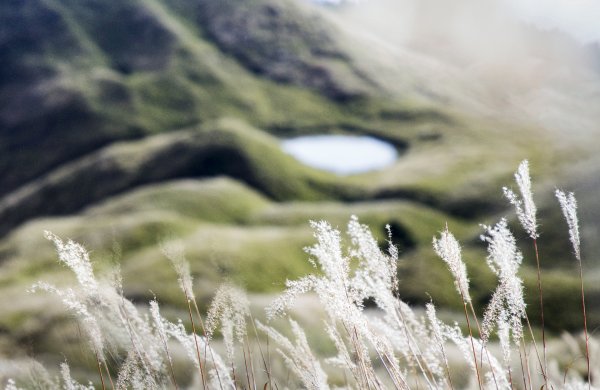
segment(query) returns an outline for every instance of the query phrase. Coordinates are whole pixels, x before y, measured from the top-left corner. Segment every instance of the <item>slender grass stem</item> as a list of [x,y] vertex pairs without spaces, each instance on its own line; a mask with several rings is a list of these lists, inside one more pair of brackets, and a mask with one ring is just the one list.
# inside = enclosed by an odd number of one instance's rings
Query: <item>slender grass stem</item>
[[587,376],[588,389],[591,389],[591,385],[592,381],[590,367],[589,342],[587,326],[587,318],[585,301],[584,284],[582,266],[581,261],[579,261],[579,270],[581,286],[581,295],[582,309],[584,325],[584,333],[586,349]]
[[460,290],[461,297],[463,304],[464,313],[469,331],[470,339],[474,361],[474,364],[476,372],[478,383],[480,390],[484,389],[483,388],[482,381],[479,366],[477,362],[477,357],[474,344],[472,329],[467,309],[467,302],[466,304],[464,293]]
[[440,340],[440,347],[441,351],[444,361],[445,370],[445,374],[447,378],[449,386],[451,390],[454,390],[454,387],[450,372],[450,369],[446,352],[444,347],[444,343],[443,340]]
[[98,352],[94,350],[94,353],[96,358],[98,370],[101,382],[102,390],[106,390],[104,379],[102,371],[102,366],[101,362],[99,358]]
[[527,345],[526,344],[524,339],[522,339],[523,349],[523,350],[525,357],[525,362],[527,373],[527,378],[530,390],[531,389],[533,389],[532,382],[531,369],[530,358],[531,354],[529,350],[528,351],[529,346]]
[[172,363],[172,359],[168,348],[167,340],[166,340],[161,332],[159,332],[160,337],[164,347],[167,358],[169,368],[169,372],[171,377],[172,382],[174,386],[175,390],[179,390],[178,384],[175,377],[174,368]]
[[[499,389],[495,371],[491,363],[491,357],[489,351],[486,344],[482,343],[480,355],[480,366],[483,367],[483,351],[485,348],[486,355],[490,368],[490,369],[494,383],[497,389]],[[479,336],[482,334],[480,325],[471,300],[469,302],[469,306],[472,314],[475,320]]]
[[547,375],[543,365],[542,359],[539,353],[539,350],[537,344],[529,318],[526,312],[525,314],[525,318],[532,340],[540,368],[540,369],[545,381],[547,380]]
[[256,379],[254,367],[252,352],[252,350],[250,347],[250,342],[248,337],[246,334],[246,347],[248,351],[248,356],[250,367],[250,371],[252,379],[252,388],[256,390]]
[[[525,364],[524,361],[523,354],[521,350],[521,342],[518,346],[518,347],[520,362],[522,377],[523,380],[524,390],[528,389],[527,383],[526,368],[525,369],[526,363]],[[523,351],[525,348],[524,343],[523,345]],[[527,357],[526,352],[525,354],[525,360]]]
[[[259,351],[265,370],[265,372],[267,376],[267,382],[270,388],[272,388],[272,381],[271,372],[270,361],[268,364],[266,359],[265,361],[265,356],[262,349],[255,323],[254,319],[251,313],[250,314],[250,319],[252,324],[256,339]],[[267,349],[268,347],[268,334],[267,336]]]
[[[401,309],[396,306],[396,311],[399,317],[402,322],[402,326],[405,332],[405,336],[407,340],[408,346],[418,365],[429,387],[430,388],[434,388],[430,380],[427,376],[427,372],[432,375],[430,370],[423,367],[421,360],[419,359],[419,355],[423,355],[421,353],[417,354],[413,347],[413,342],[411,342],[412,338],[408,331],[408,328]],[[415,342],[416,348],[419,348]]]
[[[543,291],[541,275],[541,270],[539,256],[539,252],[536,237],[533,240],[537,269],[537,281],[539,297],[540,309],[540,315],[542,331],[543,357],[543,371],[547,374],[547,352],[545,332],[544,306],[543,301]],[[548,382],[547,377],[544,373],[544,382],[546,388],[548,388]]]
[[191,306],[191,300],[188,295],[187,300],[189,317],[191,322],[192,329],[195,346],[199,365],[199,372],[201,376],[203,387],[206,390],[206,381],[204,369],[204,366],[201,359],[200,349],[198,343],[196,330],[195,325],[193,318]]
[[[223,390],[223,386],[218,369],[216,369],[216,364],[213,350],[210,346],[210,341],[207,335],[202,315],[200,313],[196,300],[193,295],[191,298],[195,311],[200,323],[203,336],[204,336],[206,341],[205,344],[205,356],[207,356],[207,349],[210,354],[213,365],[215,369],[216,374],[220,389]],[[233,371],[233,379],[235,384],[235,371]]]
[[246,353],[246,349],[243,345],[242,348],[244,360],[245,370],[248,387],[248,389],[252,389],[254,388],[251,383],[250,375],[250,371],[248,363],[249,358],[247,358]]
[[111,385],[111,389],[114,390],[115,388],[112,377],[108,368],[106,361],[104,361],[104,366],[107,373],[108,378]]

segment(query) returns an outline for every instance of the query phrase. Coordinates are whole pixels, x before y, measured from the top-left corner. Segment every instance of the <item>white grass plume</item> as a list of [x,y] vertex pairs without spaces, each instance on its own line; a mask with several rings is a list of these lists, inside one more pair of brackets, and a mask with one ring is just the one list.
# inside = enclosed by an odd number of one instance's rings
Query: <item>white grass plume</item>
[[520,197],[507,187],[503,187],[503,192],[505,196],[515,207],[517,216],[521,224],[532,239],[536,239],[540,236],[537,231],[537,218],[536,220],[537,209],[533,199],[529,169],[529,164],[527,160],[523,160],[519,166],[514,176],[522,197]]
[[327,222],[310,222],[315,231],[315,236],[319,242],[315,245],[304,250],[312,256],[312,262],[322,270],[322,276],[311,275],[292,282],[287,282],[288,287],[282,296],[276,299],[267,309],[269,318],[284,314],[293,303],[293,299],[301,293],[312,291],[316,292],[325,309],[330,317],[339,319],[350,325],[361,321],[357,319],[361,316],[362,301],[360,293],[352,286],[349,266],[350,258],[342,253],[340,232],[333,228]]
[[15,381],[11,378],[10,377],[7,381],[7,382],[4,389],[7,390],[22,390],[22,388],[18,387],[17,386]]
[[494,227],[484,226],[486,232],[480,238],[488,244],[488,253],[487,262],[492,271],[499,277],[499,283],[485,312],[482,328],[482,338],[486,342],[494,325],[500,319],[502,312],[506,313],[506,320],[510,327],[514,339],[517,346],[523,334],[522,320],[526,313],[526,306],[523,296],[523,281],[516,275],[522,262],[522,255],[516,245],[516,240],[508,228],[506,219],[501,219]]
[[[325,311],[324,329],[338,351],[334,357],[324,360],[352,374],[345,386],[349,388],[383,389],[390,385],[380,376],[384,368],[396,389],[408,389],[412,385],[434,389],[452,387],[445,346],[448,341],[456,344],[475,374],[481,374],[482,388],[510,389],[508,377],[510,370],[511,338],[518,344],[523,332],[521,321],[525,314],[522,280],[516,275],[523,259],[504,218],[493,227],[486,226],[482,238],[488,245],[487,263],[500,280],[485,314],[481,340],[464,336],[458,327],[445,325],[437,318],[433,304],[426,306],[427,321],[398,297],[397,261],[398,251],[389,240],[389,250],[384,254],[366,225],[353,216],[348,224],[349,245],[344,247],[341,233],[326,222],[311,222],[317,242],[306,250],[318,272],[295,281],[287,281],[285,292],[266,309],[268,319],[285,314],[298,295],[314,291]],[[194,366],[207,368],[209,380],[205,380],[204,369],[201,374],[205,389],[236,389],[230,369],[209,344],[209,339],[188,332],[181,321],[173,323],[161,316],[157,301],[150,302],[149,315],[144,315],[124,296],[120,275],[116,274],[110,283],[96,279],[88,253],[82,246],[71,241],[64,241],[51,233],[45,236],[55,243],[61,262],[75,273],[79,286],[72,288],[60,288],[44,282],[37,282],[32,289],[47,291],[57,295],[82,326],[87,339],[103,363],[112,358],[120,362],[116,388],[149,389],[169,388],[175,381],[169,381],[166,363],[173,364],[167,346],[170,341],[178,341]],[[289,328],[293,337],[289,339],[272,327],[255,322],[279,347],[278,351],[292,372],[298,376],[304,387],[311,389],[329,389],[328,377],[317,356],[310,348],[306,335],[298,324],[290,319]],[[239,289],[226,284],[217,291],[207,318],[207,336],[212,338],[219,326],[223,335],[229,363],[233,362],[233,344],[247,339],[245,318],[249,315],[247,298]],[[466,266],[462,260],[460,244],[447,229],[432,241],[435,252],[449,267],[466,309],[471,300]],[[515,206],[520,220],[532,238],[538,237],[527,161],[523,161],[515,175],[522,194],[522,199],[505,188],[505,194]],[[161,246],[177,271],[180,286],[189,302],[193,299],[192,278],[180,244],[171,242]],[[569,225],[571,241],[581,265],[575,196],[557,190],[556,194]],[[72,379],[67,365],[61,367],[62,379],[44,380],[47,388],[88,390],[89,386],[79,384]],[[503,365],[485,347],[494,326],[498,328]],[[578,389],[588,386],[573,374],[563,387]],[[378,310],[365,309],[364,302],[368,299],[375,303]],[[5,389],[17,390],[16,382],[8,381]],[[552,377],[552,382],[559,388],[563,384]],[[196,347],[204,352],[202,357]]]
[[[184,348],[194,365],[200,366],[195,347],[196,342],[206,351],[210,351],[212,370],[208,372],[211,377],[219,377],[221,381],[218,387],[235,388],[227,369],[218,355],[206,342],[204,338],[187,333],[182,323],[174,324],[161,317],[156,300],[150,303],[150,317],[141,315],[135,306],[123,296],[120,275],[113,275],[109,283],[101,283],[95,278],[88,253],[83,247],[71,241],[65,242],[47,231],[46,236],[54,242],[59,255],[59,259],[73,270],[79,283],[79,289],[60,289],[47,283],[37,282],[31,290],[44,290],[58,295],[69,310],[78,319],[86,333],[94,351],[101,362],[106,362],[108,343],[106,335],[116,344],[111,356],[118,349],[129,351],[119,374],[119,381],[128,387],[144,389],[165,388],[170,383],[166,371],[166,363],[173,365],[166,346],[170,339],[176,339]],[[192,299],[192,280],[182,246],[175,241],[163,245],[163,250],[174,266],[178,274],[179,283],[188,300]],[[239,294],[229,298],[237,305],[245,305]],[[242,306],[235,306],[233,314],[233,318],[242,313],[237,310]]]
[[[445,343],[447,338],[444,329],[444,325],[437,317],[435,306],[431,303],[426,303],[426,316],[429,323],[430,334],[432,338],[432,342],[430,344],[430,353],[437,355],[434,361],[436,364],[429,363],[429,367],[434,366],[436,369],[436,373],[440,382],[445,378],[452,389],[453,387],[446,350]],[[441,382],[437,384],[441,389]]]
[[191,299],[193,292],[193,279],[190,272],[189,264],[186,259],[183,243],[178,240],[169,240],[161,243],[160,247],[162,252],[171,262],[177,274],[180,287],[188,300]]
[[227,283],[220,286],[217,291],[209,308],[206,320],[206,334],[210,340],[219,323],[227,354],[227,359],[231,365],[234,361],[234,335],[239,344],[243,344],[247,333],[246,324],[246,318],[250,316],[249,301],[244,291],[230,284]]
[[257,327],[268,335],[279,347],[277,351],[282,357],[290,370],[296,374],[306,388],[312,390],[326,390],[330,388],[327,382],[327,376],[320,364],[313,354],[302,328],[293,320],[289,319],[290,326],[295,338],[294,343],[270,326],[263,325],[260,321],[256,321]]
[[[445,337],[456,345],[462,354],[464,359],[468,364],[474,374],[476,373],[476,368],[471,350],[471,343],[475,344],[475,350],[481,352],[477,356],[477,361],[487,363],[487,372],[485,372],[486,383],[485,388],[496,388],[506,390],[511,389],[510,383],[501,365],[495,357],[491,354],[481,355],[486,352],[480,340],[468,336],[464,337],[459,327],[455,324],[454,326],[443,325]],[[485,363],[483,368],[485,368]]]
[[94,390],[94,386],[90,383],[87,385],[83,385],[74,380],[71,376],[70,371],[70,366],[66,363],[61,363],[60,367],[62,382],[63,380],[63,390]]
[[169,336],[175,338],[183,347],[189,359],[196,368],[201,368],[196,349],[196,342],[199,346],[200,350],[205,352],[203,361],[206,361],[206,355],[210,356],[209,362],[214,366],[209,373],[212,379],[218,377],[220,381],[214,380],[215,383],[220,383],[219,388],[222,387],[226,389],[236,389],[235,384],[229,373],[229,371],[218,353],[207,343],[205,338],[194,334],[188,334],[181,320],[175,324],[165,320],[166,331]]
[[502,310],[499,315],[497,321],[497,332],[500,346],[502,353],[503,364],[507,369],[510,368],[511,360],[511,354],[510,331],[510,326],[507,319],[507,315],[505,310]]
[[433,237],[433,248],[436,253],[447,265],[454,278],[456,288],[463,300],[467,303],[471,302],[471,298],[469,292],[469,281],[467,274],[466,266],[462,260],[460,245],[453,235],[446,229],[440,233],[440,239]]
[[577,202],[573,192],[566,193],[558,189],[554,192],[557,198],[568,226],[570,239],[576,259],[581,263],[580,240],[579,226],[577,212]]
[[120,368],[116,384],[116,389],[125,389],[144,390],[142,389],[157,390],[163,388],[160,383],[157,382],[153,376],[148,375],[144,367],[145,363],[141,361],[138,354],[132,350],[129,353]]
[[98,286],[89,257],[88,253],[83,246],[70,240],[69,239],[66,243],[57,236],[46,230],[44,234],[46,238],[54,243],[59,257],[59,261],[68,266],[73,271],[77,278],[80,285],[83,286],[90,295],[96,293],[98,290]]
[[105,361],[105,347],[106,345],[104,336],[96,317],[90,311],[85,303],[81,301],[77,293],[72,288],[60,289],[48,283],[42,282],[37,282],[28,290],[33,293],[40,290],[52,293],[59,297],[64,305],[76,318],[84,331],[87,335],[87,339],[98,359],[103,362]]

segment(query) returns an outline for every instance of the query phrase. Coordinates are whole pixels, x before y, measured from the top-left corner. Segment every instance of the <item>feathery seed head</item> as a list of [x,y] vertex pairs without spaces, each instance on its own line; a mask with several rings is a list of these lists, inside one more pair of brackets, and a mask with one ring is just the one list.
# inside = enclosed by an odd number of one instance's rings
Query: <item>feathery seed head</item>
[[568,225],[570,240],[573,247],[576,259],[581,262],[580,243],[580,238],[577,211],[577,202],[573,192],[566,193],[557,189],[555,194],[560,204],[563,214]]
[[83,246],[70,240],[65,243],[59,237],[48,231],[44,231],[45,238],[53,242],[56,248],[59,257],[59,261],[68,266],[75,274],[79,283],[90,296],[98,292],[98,284],[94,276],[89,255]]
[[305,248],[306,252],[317,260],[319,266],[323,271],[327,278],[333,281],[342,282],[346,278],[349,271],[349,259],[343,255],[341,245],[341,235],[339,231],[335,229],[328,223],[324,221],[315,222],[310,220],[310,224],[314,231],[314,235],[318,243],[311,247]]
[[520,265],[522,261],[522,255],[516,245],[516,240],[508,228],[507,221],[503,218],[494,227],[483,226],[486,231],[480,238],[488,244],[488,253],[487,262],[489,266],[499,279],[499,283],[485,312],[482,329],[482,340],[486,342],[494,326],[504,319],[509,324],[516,344],[522,336],[523,332],[521,319],[525,317],[526,306],[523,296],[523,283],[517,274]]
[[16,382],[11,378],[10,377],[7,381],[6,385],[4,389],[7,390],[19,390],[21,389],[16,386]]
[[441,321],[437,318],[435,306],[431,303],[426,303],[426,315],[429,322],[432,332],[435,337],[435,341],[443,346],[444,338]]
[[268,321],[270,321],[276,317],[283,315],[286,311],[294,302],[297,297],[314,289],[318,283],[318,280],[313,274],[297,280],[286,280],[286,289],[283,294],[280,295],[265,309]]
[[60,370],[63,383],[62,389],[67,390],[94,390],[94,386],[90,383],[89,385],[84,385],[80,384],[71,377],[70,368],[67,363],[64,362],[60,364]]
[[191,276],[189,265],[185,257],[184,247],[182,242],[178,240],[169,240],[171,241],[162,242],[160,246],[162,252],[171,262],[178,276],[178,281],[181,289],[184,293],[187,299],[189,300],[193,294],[193,280]]
[[[350,256],[356,259],[358,263],[354,276],[351,280],[352,286],[363,299],[373,298],[382,309],[392,309],[396,300],[394,294],[397,290],[398,285],[397,280],[397,250],[391,242],[391,237],[388,243],[389,247],[389,254],[383,253],[367,225],[360,224],[356,216],[353,215],[348,225],[348,233],[353,244],[350,251]],[[387,234],[392,234],[389,230]]]
[[510,326],[507,320],[507,315],[505,311],[501,311],[500,315],[497,322],[498,326],[497,332],[502,353],[503,361],[505,367],[510,367],[511,360],[510,337],[509,333],[510,329]]
[[159,305],[155,298],[150,303],[150,312],[152,320],[153,320],[154,326],[159,335],[163,340],[167,340],[167,336],[165,324],[165,320],[160,313]]
[[447,265],[455,280],[455,286],[465,302],[470,302],[471,298],[469,292],[469,281],[467,274],[466,266],[462,260],[460,245],[453,235],[447,229],[440,233],[440,239],[433,237],[433,248],[436,253]]
[[277,351],[282,357],[284,362],[288,367],[302,382],[305,388],[313,390],[325,390],[330,388],[327,382],[327,375],[322,368],[319,361],[313,354],[307,340],[305,333],[298,323],[289,318],[290,327],[295,338],[295,343],[280,333],[272,327],[264,325],[260,321],[256,321],[257,328],[267,334],[279,347]]
[[228,284],[224,284],[219,287],[208,311],[206,322],[206,328],[207,338],[211,338],[219,323],[220,323],[227,354],[228,361],[233,362],[234,354],[234,335],[239,343],[243,343],[246,335],[246,317],[250,316],[249,302],[244,292],[238,288]]
[[532,239],[536,239],[540,236],[537,232],[537,224],[536,215],[537,211],[536,206],[533,200],[529,170],[529,164],[527,160],[523,160],[519,166],[515,175],[515,180],[519,188],[521,195],[521,199],[511,190],[506,187],[503,187],[503,192],[505,196],[515,207],[517,216],[521,224]]
[[484,225],[480,225],[487,231],[480,236],[481,240],[488,243],[488,255],[487,260],[488,264],[494,273],[500,277],[505,279],[515,275],[522,261],[522,255],[517,247],[515,238],[509,230],[507,220],[503,217],[496,225],[492,227]]

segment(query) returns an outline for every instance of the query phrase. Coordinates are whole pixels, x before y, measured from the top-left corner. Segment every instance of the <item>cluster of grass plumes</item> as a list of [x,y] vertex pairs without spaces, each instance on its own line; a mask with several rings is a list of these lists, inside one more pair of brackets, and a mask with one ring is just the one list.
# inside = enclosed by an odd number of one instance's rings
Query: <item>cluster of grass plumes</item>
[[[64,289],[40,281],[32,289],[55,293],[78,321],[97,364],[98,379],[94,379],[102,389],[150,389],[190,387],[208,389],[279,389],[300,387],[310,389],[346,388],[351,389],[456,389],[460,388],[499,389],[591,389],[594,378],[600,378],[600,357],[589,357],[596,349],[588,339],[587,326],[584,335],[586,371],[578,372],[547,358],[545,334],[540,346],[535,340],[524,302],[524,288],[518,272],[523,258],[505,218],[492,226],[483,226],[481,238],[488,246],[487,263],[499,280],[484,313],[476,313],[469,292],[469,280],[460,245],[447,226],[433,241],[433,250],[448,266],[463,304],[466,332],[456,323],[448,324],[439,319],[434,302],[427,304],[424,311],[411,307],[398,296],[398,250],[389,238],[387,250],[383,251],[367,226],[352,217],[347,228],[347,239],[327,222],[312,222],[317,243],[306,249],[316,272],[298,280],[287,280],[285,291],[266,308],[266,321],[254,320],[243,291],[227,283],[218,289],[205,317],[201,314],[193,294],[193,281],[181,247],[173,242],[163,245],[163,251],[174,265],[188,312],[187,322],[171,322],[162,315],[157,300],[151,301],[145,315],[125,297],[118,272],[106,282],[95,278],[88,254],[82,246],[47,233],[47,238],[54,242],[61,261],[75,273],[80,286]],[[324,358],[311,347],[307,333],[289,313],[298,297],[308,293],[317,298],[324,311],[321,325],[334,353]],[[505,195],[516,207],[519,219],[534,242],[539,238],[527,162],[523,162],[516,175],[521,197],[504,188]],[[557,191],[556,196],[565,215],[574,252],[582,274],[575,195]],[[44,387],[64,389],[93,389],[92,383],[81,384],[72,378],[68,364],[62,363],[59,378],[44,379]],[[184,384],[179,378],[173,352],[177,348],[186,352],[191,379]],[[276,362],[287,367],[287,375],[275,372]],[[19,384],[10,379],[5,389],[18,389]],[[582,313],[585,324],[585,302],[582,277]],[[218,333],[225,348],[214,347]],[[288,327],[281,327],[280,317],[287,317]],[[540,302],[544,292],[539,280]],[[285,377],[291,374],[296,378],[294,382]]]

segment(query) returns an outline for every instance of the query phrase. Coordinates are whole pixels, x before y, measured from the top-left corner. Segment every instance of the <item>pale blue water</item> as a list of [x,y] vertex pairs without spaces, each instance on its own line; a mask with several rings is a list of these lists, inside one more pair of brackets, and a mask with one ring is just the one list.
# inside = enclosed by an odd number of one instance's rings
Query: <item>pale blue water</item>
[[342,175],[356,174],[384,168],[394,163],[398,156],[397,151],[392,144],[383,141],[369,136],[321,135],[314,136],[303,136],[282,141],[282,147],[285,152],[291,155],[301,162],[309,166]]

